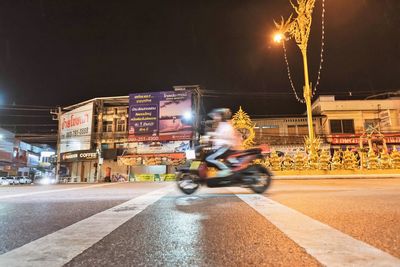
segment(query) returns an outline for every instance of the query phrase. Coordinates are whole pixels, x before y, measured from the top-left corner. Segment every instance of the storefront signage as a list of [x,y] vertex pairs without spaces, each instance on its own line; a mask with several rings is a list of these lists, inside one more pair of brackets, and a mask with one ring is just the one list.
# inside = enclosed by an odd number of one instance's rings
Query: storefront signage
[[176,181],[176,175],[174,174],[136,174],[135,176],[135,180],[144,182],[147,181]]
[[14,136],[12,133],[3,129],[0,129],[0,162],[5,163],[11,163],[11,162],[13,158]]
[[60,152],[62,153],[79,150],[91,149],[92,118],[93,116],[93,103],[90,103],[63,114],[60,119]]
[[[332,135],[331,140],[331,144],[359,144],[360,140],[360,135]],[[386,140],[386,143],[399,144],[400,144],[400,134],[393,134],[389,135],[384,135],[384,139]],[[371,140],[383,139],[380,137],[378,138],[374,136]],[[364,137],[362,142],[366,143],[368,140]]]
[[380,122],[379,123],[381,127],[390,127],[392,125],[390,113],[390,110],[384,110],[379,112],[379,118]]
[[96,160],[98,157],[98,152],[97,154],[96,150],[81,150],[83,151],[78,151],[63,153],[61,155],[61,160],[65,162],[81,161],[88,160]]
[[191,92],[185,91],[171,91],[167,92],[144,93],[132,94],[129,97],[129,140],[138,142],[147,141],[172,140],[189,140],[192,136],[192,122],[191,118],[192,110],[192,96]]
[[190,142],[188,141],[171,141],[167,142],[141,142],[129,143],[128,148],[128,154],[143,154],[164,153],[171,153],[184,152],[190,148]]

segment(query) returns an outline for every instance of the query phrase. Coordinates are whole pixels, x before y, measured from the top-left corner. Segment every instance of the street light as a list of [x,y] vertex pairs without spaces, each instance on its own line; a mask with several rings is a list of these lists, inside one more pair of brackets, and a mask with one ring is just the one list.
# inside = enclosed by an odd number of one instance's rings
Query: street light
[[279,43],[281,42],[283,38],[283,34],[279,32],[275,34],[273,38],[274,42]]
[[[300,50],[303,58],[304,80],[305,84],[303,87],[303,94],[304,100],[298,99],[301,102],[306,104],[307,113],[308,135],[308,139],[306,141],[311,157],[315,155],[319,140],[314,139],[314,133],[312,117],[311,99],[313,94],[309,80],[307,56],[307,47],[312,20],[312,14],[315,3],[315,0],[297,0],[297,6],[290,2],[298,17],[293,17],[293,13],[285,22],[283,16],[280,23],[274,22],[278,31],[274,36],[274,41],[278,43],[281,41],[285,50],[284,40],[286,35],[290,38],[294,38],[294,39]],[[322,16],[324,17],[324,0],[322,0],[323,12]],[[293,88],[292,81],[291,83]],[[295,93],[297,98],[296,91]],[[285,58],[286,60],[286,53]]]

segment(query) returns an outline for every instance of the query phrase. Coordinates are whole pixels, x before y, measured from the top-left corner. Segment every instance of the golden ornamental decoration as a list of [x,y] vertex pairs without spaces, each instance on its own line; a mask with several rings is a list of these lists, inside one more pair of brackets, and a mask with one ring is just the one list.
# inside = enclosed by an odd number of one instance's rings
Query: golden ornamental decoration
[[241,105],[239,109],[236,113],[235,113],[232,119],[232,123],[234,128],[241,134],[243,141],[242,146],[246,149],[251,148],[255,144],[254,140],[255,136],[255,134],[254,130],[255,124],[253,124],[248,114],[242,110]]
[[280,33],[287,33],[291,36],[293,36],[297,44],[302,52],[305,52],[307,49],[307,45],[310,33],[311,26],[312,22],[312,14],[315,3],[315,0],[297,0],[297,6],[291,2],[290,2],[296,13],[297,17],[293,19],[293,14],[285,21],[282,16],[280,23],[274,22],[277,28]]

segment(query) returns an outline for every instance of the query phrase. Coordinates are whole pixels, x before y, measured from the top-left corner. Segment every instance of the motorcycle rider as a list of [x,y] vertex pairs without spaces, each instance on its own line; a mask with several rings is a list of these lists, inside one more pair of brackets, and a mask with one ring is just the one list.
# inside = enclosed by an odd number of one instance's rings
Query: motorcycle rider
[[213,145],[214,153],[206,157],[206,162],[213,165],[219,169],[217,173],[217,177],[225,177],[233,173],[222,161],[218,160],[222,158],[227,155],[230,150],[240,149],[241,143],[241,138],[238,132],[234,128],[230,120],[232,115],[230,109],[226,108],[222,108],[220,109],[214,109],[211,113],[207,114],[213,119],[214,123],[219,123],[215,131],[211,133],[209,133],[213,141]]

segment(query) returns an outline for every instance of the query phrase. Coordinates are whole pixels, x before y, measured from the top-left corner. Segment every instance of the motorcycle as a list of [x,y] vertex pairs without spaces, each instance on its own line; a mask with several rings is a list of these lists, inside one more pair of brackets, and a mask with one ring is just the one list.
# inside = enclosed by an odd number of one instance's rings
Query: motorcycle
[[224,164],[228,166],[233,173],[225,177],[216,177],[217,169],[205,160],[208,155],[213,152],[211,148],[203,145],[195,148],[193,156],[193,150],[187,153],[187,159],[192,159],[190,166],[179,168],[176,173],[177,184],[179,189],[186,194],[193,194],[201,185],[205,185],[209,187],[220,187],[237,186],[248,187],[254,192],[260,194],[265,192],[271,184],[273,174],[265,167],[263,165],[254,163],[255,160],[260,159],[264,159],[263,148],[255,148],[237,151],[229,151],[227,155],[225,155],[223,159],[218,159],[224,161]]

